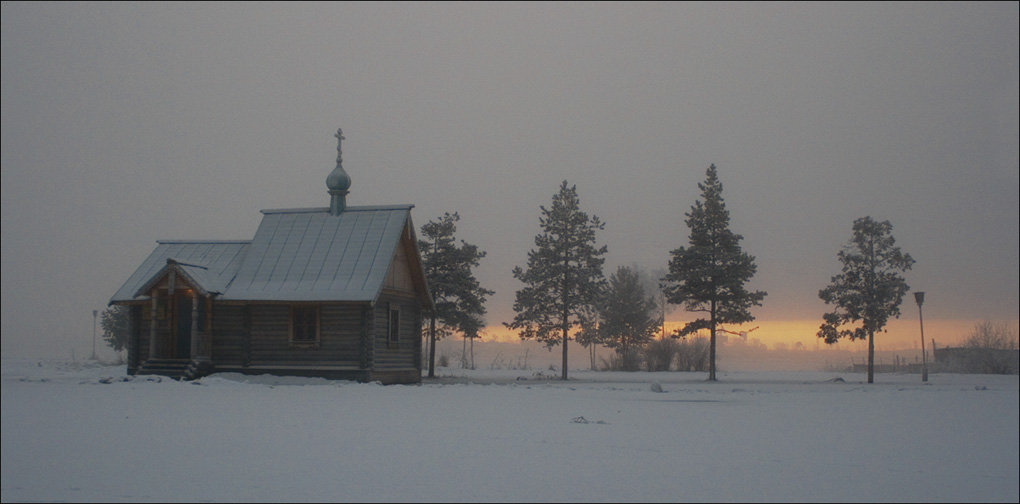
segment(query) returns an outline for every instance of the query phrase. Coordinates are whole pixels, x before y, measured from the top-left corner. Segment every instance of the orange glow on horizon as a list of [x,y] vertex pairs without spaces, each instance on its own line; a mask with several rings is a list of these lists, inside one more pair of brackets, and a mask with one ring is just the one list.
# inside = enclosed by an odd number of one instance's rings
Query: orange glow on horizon
[[[834,345],[828,345],[816,335],[822,322],[820,318],[797,320],[758,320],[739,326],[723,324],[722,328],[730,332],[721,344],[737,344],[762,345],[770,349],[798,347],[806,350],[820,350],[828,348],[839,348],[857,350],[866,350],[868,342],[843,340]],[[900,318],[890,321],[883,332],[875,335],[876,350],[921,349],[921,330],[919,319]],[[925,345],[930,352],[933,343],[939,347],[958,345],[982,320],[936,320],[924,320]],[[481,341],[508,342],[512,343],[521,341],[516,331],[512,331],[499,324],[484,328]],[[685,325],[685,321],[670,320],[666,322],[666,335]],[[746,343],[738,334],[742,331],[747,331]],[[1009,321],[1015,327],[1018,321]]]

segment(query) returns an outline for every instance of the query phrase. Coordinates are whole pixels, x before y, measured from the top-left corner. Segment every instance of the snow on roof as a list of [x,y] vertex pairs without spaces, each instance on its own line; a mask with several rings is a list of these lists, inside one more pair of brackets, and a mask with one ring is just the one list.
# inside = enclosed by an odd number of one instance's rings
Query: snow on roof
[[225,300],[323,301],[374,301],[380,293],[403,230],[409,223],[409,213],[413,205],[347,207],[339,216],[329,215],[329,208],[262,210],[264,216],[245,258],[233,282],[221,298]]
[[404,228],[410,225],[411,205],[347,207],[339,216],[330,215],[328,208],[262,210],[264,217],[253,239],[249,241],[160,241],[158,246],[113,297],[111,303],[147,299],[146,291],[165,274],[169,261],[198,288],[208,293],[219,293],[222,300],[269,301],[374,301],[380,293]]
[[168,266],[168,259],[183,267],[178,269],[193,282],[197,283],[196,287],[211,293],[223,292],[230,280],[235,275],[250,244],[251,240],[159,240],[156,248],[123,285],[111,299],[110,303],[123,302],[149,298],[144,292],[140,293],[144,288],[162,277]]

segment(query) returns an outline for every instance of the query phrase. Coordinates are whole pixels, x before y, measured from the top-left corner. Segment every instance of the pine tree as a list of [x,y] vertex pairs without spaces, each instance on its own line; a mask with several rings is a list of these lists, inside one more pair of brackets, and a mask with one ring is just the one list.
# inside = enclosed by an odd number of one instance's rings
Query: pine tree
[[[902,276],[897,273],[909,270],[915,261],[897,247],[891,233],[892,226],[889,221],[877,222],[869,216],[854,220],[852,240],[837,254],[842,265],[842,273],[833,277],[829,286],[819,291],[819,297],[827,304],[835,305],[835,310],[824,315],[822,324],[817,335],[831,345],[843,337],[852,340],[868,338],[868,383],[873,383],[874,361],[874,333],[882,330],[890,318],[900,316],[899,306],[909,287]],[[861,320],[861,327],[844,326]]]
[[514,306],[516,315],[513,321],[504,325],[510,329],[519,331],[521,339],[535,339],[544,343],[551,350],[554,345],[562,344],[562,379],[568,379],[568,361],[567,344],[571,327],[592,327],[591,320],[602,294],[605,284],[602,268],[606,246],[596,247],[595,238],[596,231],[603,229],[605,225],[595,216],[590,217],[579,209],[579,200],[575,186],[568,186],[564,180],[558,194],[554,195],[550,210],[541,205],[540,225],[542,232],[535,237],[536,248],[528,252],[528,270],[516,266],[513,271],[514,277],[525,283],[525,287],[517,291]]
[[654,297],[646,295],[639,273],[629,267],[620,267],[609,279],[605,299],[600,310],[600,332],[605,345],[616,350],[625,371],[636,371],[638,367],[637,350],[653,340],[662,320],[656,316],[659,309]]
[[755,320],[750,311],[751,306],[759,306],[767,293],[763,291],[747,291],[744,286],[756,273],[754,257],[742,251],[739,243],[744,237],[729,230],[729,213],[721,196],[722,186],[717,175],[716,167],[713,163],[706,172],[706,181],[699,184],[704,202],[697,200],[686,217],[686,224],[690,230],[689,247],[681,247],[673,251],[664,285],[667,300],[673,304],[683,305],[688,312],[705,312],[709,318],[700,318],[685,325],[673,337],[682,337],[706,328],[710,331],[709,380],[716,381],[716,328],[723,323],[739,324]]
[[437,339],[458,332],[466,338],[476,338],[484,324],[482,316],[487,312],[484,306],[486,298],[495,292],[483,288],[471,271],[487,253],[476,246],[462,241],[459,247],[454,237],[459,216],[456,212],[452,214],[446,213],[436,221],[431,221],[422,226],[422,237],[419,241],[419,248],[422,252],[423,267],[434,302],[435,310],[430,314],[429,339],[429,377],[435,377],[435,344]]
[[127,348],[129,332],[129,308],[121,305],[116,305],[110,307],[103,311],[100,323],[103,331],[102,337],[111,348],[118,352]]

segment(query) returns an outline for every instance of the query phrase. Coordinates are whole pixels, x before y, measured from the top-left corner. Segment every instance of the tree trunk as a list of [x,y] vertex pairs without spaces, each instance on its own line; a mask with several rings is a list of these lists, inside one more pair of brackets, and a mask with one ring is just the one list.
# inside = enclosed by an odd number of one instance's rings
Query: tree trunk
[[562,299],[563,303],[562,324],[562,343],[563,347],[562,358],[562,380],[568,380],[568,339],[570,308],[568,304],[568,294],[570,286],[569,280],[569,269],[570,259],[569,254],[564,259],[564,277],[562,281]]
[[867,380],[869,384],[873,383],[874,367],[874,330],[869,328],[868,359],[868,363]]
[[711,300],[710,325],[710,347],[709,370],[709,381],[716,381],[716,368],[715,364],[716,358],[716,305],[715,300]]
[[429,338],[430,342],[429,355],[429,368],[428,377],[435,377],[435,345],[436,341],[435,334],[436,316],[434,312],[430,316]]
[[568,358],[568,352],[567,348],[568,340],[568,333],[569,325],[566,323],[564,323],[562,331],[562,344],[563,348],[562,355],[562,380],[567,380],[568,378],[567,368]]
[[[875,303],[875,280],[876,258],[874,236],[870,236],[869,241],[870,269],[867,281],[868,297],[869,299],[868,304],[869,313],[871,308]],[[868,327],[869,340],[868,347],[868,384],[873,383],[874,363],[874,327],[870,320],[864,319],[865,326]]]

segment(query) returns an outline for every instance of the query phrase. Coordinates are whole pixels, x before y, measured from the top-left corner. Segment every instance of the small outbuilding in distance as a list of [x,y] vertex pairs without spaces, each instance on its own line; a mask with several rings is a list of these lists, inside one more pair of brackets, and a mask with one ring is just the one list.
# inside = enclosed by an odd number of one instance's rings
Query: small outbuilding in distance
[[311,376],[388,383],[420,383],[422,366],[422,312],[433,309],[410,212],[414,205],[346,206],[351,180],[342,167],[342,130],[337,130],[337,165],[325,180],[330,197],[330,207],[266,210],[252,240],[163,240],[109,301],[129,308],[128,373],[194,378],[217,372]]

